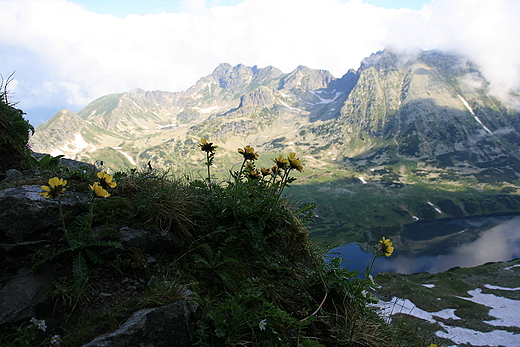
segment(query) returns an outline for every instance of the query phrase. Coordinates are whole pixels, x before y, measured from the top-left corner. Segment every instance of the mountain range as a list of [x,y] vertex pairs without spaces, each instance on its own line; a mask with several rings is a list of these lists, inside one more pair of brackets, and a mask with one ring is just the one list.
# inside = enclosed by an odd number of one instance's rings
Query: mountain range
[[[412,55],[385,50],[364,59],[357,70],[350,70],[340,78],[336,78],[329,72],[300,66],[290,73],[284,73],[278,68],[223,64],[185,91],[177,92],[133,90],[96,99],[76,114],[64,109],[36,129],[30,143],[34,150],[92,163],[99,160],[115,169],[152,166],[173,172],[203,175],[204,157],[196,146],[202,136],[219,146],[215,160],[215,172],[226,174],[232,165],[241,161],[236,149],[250,144],[261,156],[260,165],[271,165],[270,158],[295,151],[305,165],[305,172],[298,177],[298,182],[328,195],[350,195],[365,184],[377,183],[381,189],[421,186],[434,190],[439,188],[483,192],[513,193],[517,191],[520,172],[520,113],[507,103],[489,94],[489,83],[476,65],[466,58],[438,51],[422,51]],[[399,205],[400,212],[395,212],[399,225],[429,214],[421,210],[440,211],[431,198],[424,198],[420,207]],[[451,200],[466,215],[471,214],[470,207],[461,200]],[[514,201],[499,211],[520,209],[520,202]],[[345,213],[343,217],[336,213],[335,219],[352,218],[353,214]],[[498,211],[478,207],[473,213]],[[443,211],[441,216],[455,216],[452,212]],[[510,94],[513,100],[520,100],[519,95]]]

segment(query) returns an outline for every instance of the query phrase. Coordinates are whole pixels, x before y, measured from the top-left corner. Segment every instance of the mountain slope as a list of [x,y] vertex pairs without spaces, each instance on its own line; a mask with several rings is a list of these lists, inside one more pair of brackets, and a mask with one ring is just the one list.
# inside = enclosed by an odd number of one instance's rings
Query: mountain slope
[[[425,51],[409,56],[386,50],[363,59],[358,70],[351,70],[339,79],[327,72],[300,66],[290,73],[283,73],[277,68],[222,64],[184,92],[145,91],[137,89],[124,93],[105,96],[93,101],[76,115],[64,110],[38,128],[32,140],[34,150],[54,154],[63,153],[72,158],[92,162],[102,160],[114,169],[152,166],[197,177],[201,176],[203,156],[196,146],[202,136],[219,145],[212,172],[222,179],[227,177],[229,168],[239,161],[236,150],[247,145],[253,146],[260,155],[259,166],[271,166],[273,157],[295,151],[306,167],[297,182],[312,190],[310,199],[319,203],[318,214],[323,217],[327,226],[348,225],[347,229],[394,227],[418,218],[455,217],[476,213],[497,213],[514,210],[516,205],[502,201],[497,193],[514,193],[520,189],[520,113],[507,104],[487,93],[488,84],[476,65],[464,58],[436,51]],[[437,202],[447,207],[439,214],[433,205]],[[496,194],[482,198],[474,195],[483,193]],[[368,205],[374,216],[366,217]],[[376,234],[382,230],[369,229]],[[510,95],[518,101],[519,95]]]

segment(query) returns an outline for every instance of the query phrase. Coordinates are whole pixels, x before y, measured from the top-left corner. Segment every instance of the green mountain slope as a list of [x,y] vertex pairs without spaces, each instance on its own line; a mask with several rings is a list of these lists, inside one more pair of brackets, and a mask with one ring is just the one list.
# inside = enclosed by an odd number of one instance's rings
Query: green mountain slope
[[[516,204],[501,204],[496,200],[500,194],[515,194],[519,187],[520,161],[519,112],[487,92],[488,83],[474,64],[464,58],[435,51],[420,52],[415,55],[404,55],[387,50],[373,54],[362,61],[358,70],[351,70],[339,79],[327,72],[300,66],[286,75],[277,68],[222,64],[184,92],[143,91],[139,89],[98,98],[75,115],[64,110],[38,128],[31,142],[36,151],[58,154],[90,162],[102,160],[114,169],[152,166],[180,174],[203,175],[199,164],[203,158],[196,145],[202,136],[219,145],[213,172],[223,180],[229,175],[225,169],[238,162],[235,150],[246,145],[254,146],[261,156],[259,166],[271,166],[273,157],[295,151],[305,165],[305,171],[298,179],[295,189],[319,204],[320,228],[330,236],[330,229],[345,230],[332,240],[365,239],[368,231],[381,230],[394,232],[401,225],[419,218],[453,217],[459,215],[517,210]],[[446,208],[440,213],[427,203],[445,198],[458,208]],[[492,201],[484,206],[479,200]]]

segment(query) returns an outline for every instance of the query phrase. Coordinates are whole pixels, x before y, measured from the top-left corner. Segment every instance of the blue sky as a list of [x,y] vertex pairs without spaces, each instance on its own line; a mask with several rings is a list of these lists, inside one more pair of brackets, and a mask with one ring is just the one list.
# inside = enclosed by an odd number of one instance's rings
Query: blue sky
[[[157,14],[163,12],[167,12],[178,13],[182,12],[185,7],[185,1],[181,0],[88,0],[74,0],[73,2],[81,5],[91,11],[101,14],[110,14],[118,17],[123,18],[130,14],[144,15],[149,14]],[[415,10],[420,10],[424,4],[432,1],[420,0],[364,0],[363,2],[379,7],[388,9],[393,8],[399,9],[404,8]],[[223,6],[235,6],[244,0],[212,0],[206,2],[206,7]]]
[[357,69],[362,59],[377,51],[390,47],[411,55],[420,50],[438,49],[463,55],[477,63],[490,83],[488,89],[496,95],[507,96],[509,92],[520,90],[520,20],[520,1],[514,0],[255,0],[0,0],[0,74],[6,78],[15,70],[14,80],[10,85],[11,97],[26,114],[32,124],[37,126],[60,110],[67,108],[76,112],[98,97],[139,88],[146,90],[182,91],[196,83],[198,79],[209,74],[221,63],[238,64],[261,67],[275,66],[287,74],[300,65],[329,71],[338,79],[350,69]]

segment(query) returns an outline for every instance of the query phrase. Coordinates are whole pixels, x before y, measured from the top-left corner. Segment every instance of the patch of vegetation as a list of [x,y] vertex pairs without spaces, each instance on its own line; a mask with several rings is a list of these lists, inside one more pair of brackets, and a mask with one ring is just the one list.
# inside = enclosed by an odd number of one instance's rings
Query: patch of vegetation
[[[232,172],[227,181],[216,182],[211,171],[216,146],[204,140],[199,146],[206,155],[207,177],[203,179],[177,179],[155,170],[107,173],[63,172],[70,182],[58,177],[52,179],[44,193],[61,201],[66,185],[68,193],[75,188],[85,189],[84,182],[90,182],[87,189],[92,195],[87,214],[76,218],[81,227],[76,236],[72,227],[63,222],[61,227],[64,237],[47,250],[52,256],[44,260],[48,267],[60,255],[62,268],[83,270],[64,272],[55,282],[53,309],[44,310],[53,334],[59,334],[63,346],[81,345],[98,335],[114,329],[137,308],[163,305],[182,298],[194,300],[204,307],[205,317],[199,325],[197,346],[230,346],[241,345],[276,346],[379,346],[383,343],[400,341],[400,333],[384,323],[369,305],[374,299],[368,292],[375,286],[368,278],[370,268],[361,279],[358,272],[340,268],[341,259],[324,257],[328,250],[309,241],[308,226],[312,219],[314,204],[294,204],[284,197],[284,190],[295,181],[294,173],[304,169],[295,153],[274,158],[271,167],[255,168],[258,155],[251,146],[239,149],[243,163]],[[101,241],[118,237],[116,229],[121,225],[140,227],[167,238],[177,240],[177,250],[157,250],[152,255],[137,247],[113,247],[108,253],[103,246],[113,241]],[[390,255],[393,249],[389,240],[382,239],[375,256]],[[100,292],[113,304],[96,309],[92,304],[99,301]],[[122,296],[115,295],[126,280],[135,282]],[[100,180],[92,184],[93,175]],[[149,263],[149,257],[160,260]],[[95,228],[103,232],[89,232]],[[36,341],[43,343],[45,336]]]
[[24,113],[8,100],[8,86],[12,79],[12,73],[5,81],[1,76],[0,87],[0,173],[10,169],[24,169],[28,167],[27,157],[28,149],[28,142],[30,134],[34,132],[34,127],[23,117]]

